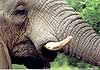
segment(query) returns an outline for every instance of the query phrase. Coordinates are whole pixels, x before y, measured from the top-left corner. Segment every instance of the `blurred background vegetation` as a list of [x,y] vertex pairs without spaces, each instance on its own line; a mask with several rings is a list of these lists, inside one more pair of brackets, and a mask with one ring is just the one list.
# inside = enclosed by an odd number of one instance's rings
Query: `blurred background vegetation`
[[[100,33],[100,0],[65,0],[65,2],[72,6],[75,10],[76,11],[78,12],[80,16],[90,24],[95,30],[99,35]],[[51,63],[51,69],[54,70],[59,70],[57,69],[66,70],[72,70],[73,68],[79,70],[83,70],[82,68],[87,68],[85,69],[84,70],[89,70],[91,67],[92,69],[91,70],[94,70],[94,67],[96,69],[100,69],[99,67],[93,66],[87,63],[80,60],[73,58],[75,57],[66,56],[63,54],[61,54],[57,53],[59,54],[55,60],[53,60],[55,61]],[[26,68],[24,66],[14,65],[13,64],[13,68],[15,69],[19,69]]]

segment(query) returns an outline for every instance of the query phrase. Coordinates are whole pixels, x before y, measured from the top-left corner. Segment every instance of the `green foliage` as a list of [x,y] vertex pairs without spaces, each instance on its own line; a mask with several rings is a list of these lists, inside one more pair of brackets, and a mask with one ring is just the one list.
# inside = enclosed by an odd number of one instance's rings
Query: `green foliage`
[[27,68],[23,65],[21,65],[13,64],[12,67],[14,69],[25,69]]
[[99,35],[100,30],[99,32],[100,28],[100,0],[66,0],[78,13],[79,11],[80,16],[82,16],[82,18],[86,20],[91,26],[92,24],[92,26]]
[[83,70],[84,67],[84,70],[90,70],[88,69],[94,70],[95,69],[99,69],[99,67],[94,66],[87,63],[81,60],[79,60],[73,57],[67,56],[64,54],[59,54],[55,60],[53,60],[55,61],[51,63],[51,69],[54,70],[62,69],[65,70],[73,70],[74,69],[79,70]]

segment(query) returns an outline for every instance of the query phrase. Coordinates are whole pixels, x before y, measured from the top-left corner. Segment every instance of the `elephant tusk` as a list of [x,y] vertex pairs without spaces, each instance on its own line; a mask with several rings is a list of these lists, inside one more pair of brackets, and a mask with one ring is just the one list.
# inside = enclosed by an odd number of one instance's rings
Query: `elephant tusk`
[[63,40],[59,42],[49,42],[45,45],[43,46],[49,50],[56,51],[57,51],[61,49],[71,41],[73,37],[71,36],[69,36]]

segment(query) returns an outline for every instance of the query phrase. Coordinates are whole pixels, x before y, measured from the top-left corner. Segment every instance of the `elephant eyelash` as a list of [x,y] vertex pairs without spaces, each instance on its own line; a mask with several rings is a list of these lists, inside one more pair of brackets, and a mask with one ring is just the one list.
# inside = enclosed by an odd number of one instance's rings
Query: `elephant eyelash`
[[28,16],[28,9],[25,7],[21,5],[22,6],[18,6],[14,12],[14,15],[22,15],[20,16],[24,15],[26,16],[27,14]]
[[21,10],[17,10],[15,11],[15,15],[27,15],[28,13],[29,12],[25,9]]

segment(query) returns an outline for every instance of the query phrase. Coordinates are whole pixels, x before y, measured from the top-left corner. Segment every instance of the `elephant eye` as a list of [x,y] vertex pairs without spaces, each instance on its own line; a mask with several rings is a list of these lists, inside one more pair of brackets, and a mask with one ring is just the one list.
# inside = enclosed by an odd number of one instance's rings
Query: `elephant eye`
[[14,15],[27,15],[28,14],[28,10],[25,6],[21,5],[19,6],[18,6],[14,12]]

